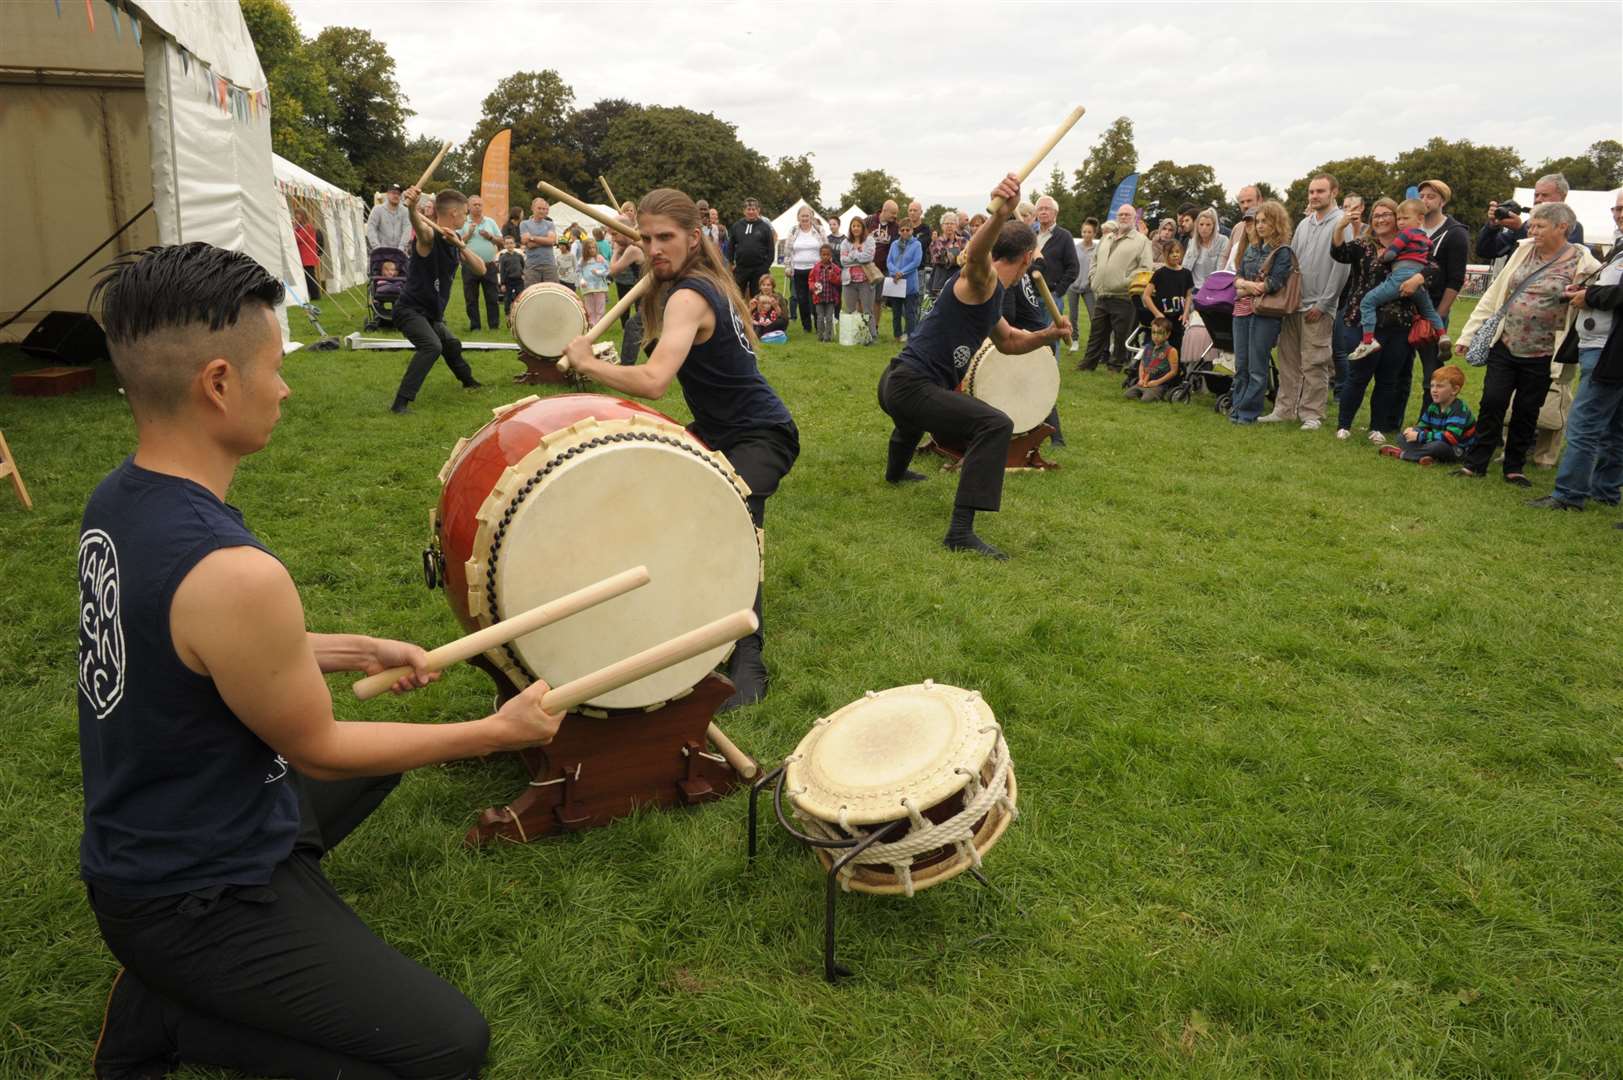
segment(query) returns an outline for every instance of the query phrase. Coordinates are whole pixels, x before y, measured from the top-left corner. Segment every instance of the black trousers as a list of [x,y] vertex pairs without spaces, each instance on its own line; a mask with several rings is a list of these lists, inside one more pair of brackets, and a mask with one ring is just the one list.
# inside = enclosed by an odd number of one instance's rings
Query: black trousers
[[804,332],[811,333],[813,309],[809,281],[810,269],[792,271],[792,292]]
[[415,308],[396,305],[394,320],[396,327],[416,348],[399,385],[397,396],[407,401],[414,400],[429,371],[442,353],[451,372],[465,385],[473,381],[473,373],[463,357],[460,340],[453,335],[441,318],[430,321],[429,317]]
[[[1127,363],[1127,339],[1137,324],[1137,305],[1131,297],[1100,296],[1095,299],[1089,337],[1080,367],[1085,370],[1095,370],[1102,360],[1113,370],[1121,370]],[[1107,357],[1107,350],[1113,343],[1113,352]]]
[[316,275],[316,266],[305,266],[303,270],[308,299],[313,302],[322,296],[322,290]]
[[759,292],[759,279],[769,272],[770,267],[766,265],[746,267],[741,265],[734,268],[734,276],[735,282],[746,299],[751,299]]
[[897,481],[907,469],[922,435],[926,432],[946,443],[965,446],[955,501],[957,508],[996,512],[1000,506],[1008,448],[1013,434],[1012,423],[1004,412],[967,394],[942,387],[893,360],[879,380],[879,405],[895,422],[888,448],[886,480]]
[[1486,471],[1500,442],[1507,411],[1510,417],[1503,464],[1505,474],[1523,473],[1526,458],[1537,440],[1537,419],[1551,384],[1551,357],[1523,357],[1512,354],[1497,342],[1489,351],[1476,423],[1476,440],[1464,463],[1478,474]]
[[[764,516],[767,499],[776,492],[782,480],[791,469],[800,451],[797,428],[792,423],[786,427],[778,426],[752,429],[720,450],[752,491],[745,501],[756,529],[764,529]],[[761,628],[738,643],[740,648],[761,651],[764,645],[763,593],[759,585],[753,608]]]
[[105,940],[126,970],[119,1002],[124,1015],[109,1020],[109,1031],[127,1031],[133,1021],[150,1020],[156,1037],[174,1048],[179,1061],[225,1067],[253,1075],[305,1078],[462,1078],[475,1076],[488,1048],[488,1026],[476,1008],[456,988],[380,940],[346,905],[320,871],[319,859],[382,802],[399,778],[392,776],[324,784],[299,777],[303,826],[294,850],[263,887],[220,887],[180,896],[135,901],[92,890],[89,900]]
[[471,330],[481,329],[479,305],[479,295],[483,291],[486,317],[485,321],[492,330],[499,329],[499,313],[500,309],[497,268],[494,262],[487,263],[485,275],[474,275],[465,261],[461,267],[464,298]]
[[[510,318],[512,305],[524,288],[522,277],[502,279],[504,309]],[[492,322],[492,329],[496,328],[496,324]]]

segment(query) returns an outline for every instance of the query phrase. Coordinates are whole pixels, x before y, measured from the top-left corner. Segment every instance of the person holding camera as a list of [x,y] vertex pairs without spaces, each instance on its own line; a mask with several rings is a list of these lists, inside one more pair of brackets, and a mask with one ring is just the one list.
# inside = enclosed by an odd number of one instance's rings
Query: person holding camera
[[1524,220],[1525,209],[1513,200],[1504,202],[1490,201],[1486,217],[1486,223],[1477,235],[1476,252],[1479,261],[1492,264],[1513,252],[1518,244],[1527,237],[1527,229]]

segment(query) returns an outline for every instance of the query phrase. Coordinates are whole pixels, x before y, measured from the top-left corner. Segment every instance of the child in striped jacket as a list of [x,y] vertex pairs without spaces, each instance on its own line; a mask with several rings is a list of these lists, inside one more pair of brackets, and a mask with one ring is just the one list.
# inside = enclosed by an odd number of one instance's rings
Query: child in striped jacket
[[1460,397],[1465,381],[1465,373],[1456,365],[1446,365],[1433,373],[1430,388],[1431,401],[1425,407],[1416,426],[1404,430],[1399,444],[1382,446],[1380,454],[1428,465],[1441,461],[1459,461],[1475,441],[1475,421],[1472,412]]
[[[1391,264],[1387,278],[1366,292],[1360,304],[1362,342],[1347,356],[1350,361],[1360,360],[1382,347],[1374,339],[1378,308],[1402,297],[1401,285],[1416,274],[1423,274],[1431,254],[1431,241],[1422,228],[1425,206],[1417,200],[1405,200],[1396,211],[1398,235],[1379,257],[1380,262]],[[1436,311],[1423,285],[1407,298],[1441,335],[1447,326]]]

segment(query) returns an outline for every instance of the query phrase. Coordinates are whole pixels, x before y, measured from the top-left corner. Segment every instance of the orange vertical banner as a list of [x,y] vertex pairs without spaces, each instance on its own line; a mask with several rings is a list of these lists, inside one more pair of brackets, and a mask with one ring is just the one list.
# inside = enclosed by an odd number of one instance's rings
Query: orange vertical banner
[[484,214],[505,226],[508,210],[509,186],[509,161],[511,129],[503,129],[490,139],[483,159],[480,192],[484,207]]

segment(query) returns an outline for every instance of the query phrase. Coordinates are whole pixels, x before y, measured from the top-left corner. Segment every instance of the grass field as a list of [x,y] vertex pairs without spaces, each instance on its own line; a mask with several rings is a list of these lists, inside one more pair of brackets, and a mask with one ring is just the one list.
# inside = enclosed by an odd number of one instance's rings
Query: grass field
[[[492,1021],[491,1077],[1623,1077],[1623,553],[1612,513],[1537,514],[1498,479],[1471,484],[1287,425],[1236,430],[1208,407],[1127,403],[1110,376],[1064,370],[1062,470],[1009,476],[1003,511],[977,524],[1014,558],[1004,565],[940,550],[953,479],[893,489],[878,481],[889,424],[874,405],[874,382],[890,348],[845,349],[798,340],[763,352],[763,367],[797,415],[805,450],[768,514],[766,610],[772,695],[728,721],[729,735],[764,761],[782,758],[817,718],[870,690],[930,678],[981,690],[1004,724],[1020,780],[1022,816],[987,859],[991,891],[964,878],[911,899],[841,897],[840,954],[857,975],[833,988],[820,979],[821,879],[810,854],[776,832],[746,874],[742,796],[691,812],[649,813],[585,835],[475,854],[459,844],[477,809],[509,799],[523,778],[514,760],[420,769],[326,864],[338,889],[381,935],[460,986]],[[22,464],[38,508],[29,516],[0,487],[0,832],[0,1076],[84,1076],[114,963],[99,939],[76,876],[81,812],[74,705],[76,524],[89,491],[132,447],[132,424],[106,370],[94,392],[47,400],[0,396],[0,423]],[[485,390],[466,393],[438,366],[409,418],[386,412],[407,353],[297,352],[285,366],[293,393],[271,446],[241,467],[232,498],[300,584],[312,628],[442,642],[458,633],[445,599],[422,588],[418,559],[447,451],[515,396],[513,353],[471,353]],[[422,694],[360,705],[333,679],[340,718],[456,719],[488,708],[489,680],[465,667]],[[580,521],[571,544],[617,525]],[[355,327],[325,302],[329,331]],[[0,373],[29,366],[6,350]]]

